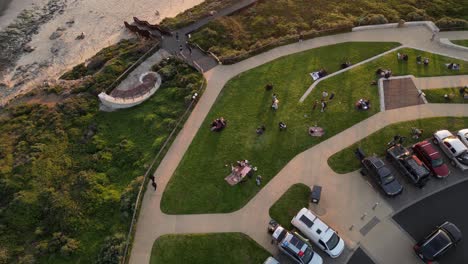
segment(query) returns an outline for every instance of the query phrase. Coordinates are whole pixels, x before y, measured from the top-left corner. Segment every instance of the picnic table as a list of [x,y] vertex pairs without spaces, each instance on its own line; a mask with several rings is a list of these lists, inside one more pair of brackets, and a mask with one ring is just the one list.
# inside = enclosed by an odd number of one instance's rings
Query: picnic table
[[234,167],[232,171],[225,179],[231,186],[233,186],[242,181],[249,173],[252,169],[253,168],[249,165],[245,165],[247,166],[238,166]]

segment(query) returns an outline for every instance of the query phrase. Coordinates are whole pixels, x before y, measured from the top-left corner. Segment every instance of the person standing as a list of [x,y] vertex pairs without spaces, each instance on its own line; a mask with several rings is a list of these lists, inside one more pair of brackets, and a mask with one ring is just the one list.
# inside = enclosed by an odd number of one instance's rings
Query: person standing
[[434,30],[433,32],[430,40],[433,41],[434,41],[434,40],[436,36],[436,32]]
[[175,36],[177,43],[179,40],[179,34],[180,33],[176,32]]
[[327,91],[323,91],[322,94],[322,100],[325,100],[328,96],[328,92]]
[[179,45],[179,51],[182,52],[183,50],[183,46],[181,45]]
[[324,112],[327,106],[327,103],[323,100],[321,103],[321,112]]

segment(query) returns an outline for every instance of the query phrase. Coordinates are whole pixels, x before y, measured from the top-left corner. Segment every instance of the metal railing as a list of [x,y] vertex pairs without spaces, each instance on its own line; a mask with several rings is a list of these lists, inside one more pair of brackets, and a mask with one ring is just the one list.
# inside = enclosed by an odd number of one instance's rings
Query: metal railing
[[148,175],[150,175],[154,166],[163,153],[166,151],[166,147],[171,143],[174,138],[174,135],[179,131],[181,123],[186,120],[187,116],[191,111],[192,107],[196,104],[206,83],[204,78],[203,79],[202,83],[197,91],[198,97],[196,100],[192,100],[182,115],[178,120],[174,128],[169,135],[146,171],[141,185],[140,185],[139,189],[135,203],[132,218],[126,240],[122,259],[121,263],[123,264],[128,263],[129,259],[129,249],[131,249],[130,245],[131,245],[133,241],[137,218],[139,214],[142,199],[145,188],[147,184]]

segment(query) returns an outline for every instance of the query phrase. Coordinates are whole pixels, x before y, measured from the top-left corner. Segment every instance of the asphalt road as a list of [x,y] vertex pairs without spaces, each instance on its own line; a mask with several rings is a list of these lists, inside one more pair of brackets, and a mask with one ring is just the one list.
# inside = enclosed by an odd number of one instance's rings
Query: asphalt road
[[358,248],[349,260],[347,264],[375,264],[361,248]]
[[446,221],[450,221],[459,227],[465,238],[456,247],[449,250],[437,261],[442,264],[464,264],[468,263],[468,229],[468,180],[448,188],[424,199],[398,213],[392,218],[418,242],[432,231],[434,227]]

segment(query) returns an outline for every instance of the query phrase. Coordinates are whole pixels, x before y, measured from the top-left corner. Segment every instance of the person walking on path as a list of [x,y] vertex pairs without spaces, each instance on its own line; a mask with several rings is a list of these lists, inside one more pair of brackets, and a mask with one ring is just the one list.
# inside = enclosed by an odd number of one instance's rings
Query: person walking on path
[[433,41],[434,41],[434,40],[436,36],[436,32],[434,30],[433,32],[430,40]]
[[179,50],[182,54],[183,48],[183,46],[181,45],[179,45]]
[[155,178],[154,175],[150,175],[149,178],[152,182],[155,182]]
[[157,185],[155,181],[151,181],[153,182],[151,184],[154,189],[155,192],[157,188]]

